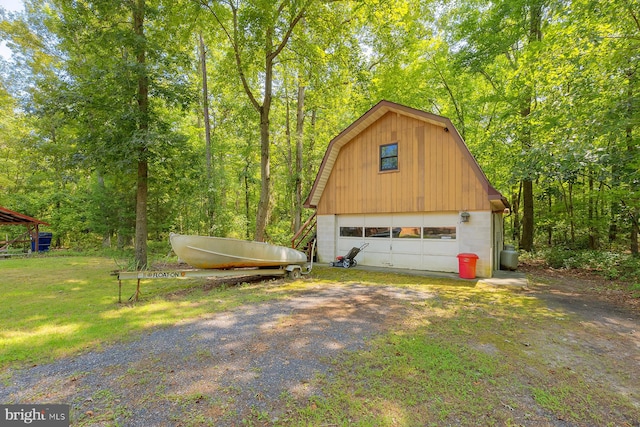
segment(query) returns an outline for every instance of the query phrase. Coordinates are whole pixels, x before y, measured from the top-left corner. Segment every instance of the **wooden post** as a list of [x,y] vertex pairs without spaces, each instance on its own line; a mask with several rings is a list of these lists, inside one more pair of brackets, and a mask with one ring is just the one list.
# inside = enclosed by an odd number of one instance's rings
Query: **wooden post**
[[140,278],[138,278],[137,281],[137,287],[134,300],[135,301],[137,302],[139,297],[140,291]]

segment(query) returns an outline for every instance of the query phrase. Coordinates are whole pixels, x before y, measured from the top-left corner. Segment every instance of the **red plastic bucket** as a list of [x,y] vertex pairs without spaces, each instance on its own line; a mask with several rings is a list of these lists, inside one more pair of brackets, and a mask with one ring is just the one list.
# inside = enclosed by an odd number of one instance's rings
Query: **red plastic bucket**
[[466,279],[474,279],[476,276],[476,262],[479,257],[475,254],[471,253],[461,253],[457,255],[459,262],[459,277]]

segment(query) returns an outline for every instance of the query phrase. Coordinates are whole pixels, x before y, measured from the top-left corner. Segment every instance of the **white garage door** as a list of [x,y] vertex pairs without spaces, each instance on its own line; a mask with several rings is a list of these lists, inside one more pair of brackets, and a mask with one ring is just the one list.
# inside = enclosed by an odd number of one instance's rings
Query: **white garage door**
[[359,247],[365,243],[369,244],[356,258],[359,264],[365,265],[450,272],[458,272],[458,261],[455,255],[459,254],[457,237],[458,212],[416,215],[342,215],[337,217],[337,254],[344,255],[353,247]]

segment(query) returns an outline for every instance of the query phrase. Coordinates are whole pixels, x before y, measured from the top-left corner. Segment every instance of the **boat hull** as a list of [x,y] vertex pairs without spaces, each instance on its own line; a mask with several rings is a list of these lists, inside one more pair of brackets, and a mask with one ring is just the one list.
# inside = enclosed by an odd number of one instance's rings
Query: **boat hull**
[[181,235],[171,233],[170,240],[173,250],[180,259],[195,268],[208,269],[221,269],[259,267],[273,267],[296,264],[301,265],[306,264],[307,258],[304,253],[291,248],[259,242],[225,238],[189,235]]

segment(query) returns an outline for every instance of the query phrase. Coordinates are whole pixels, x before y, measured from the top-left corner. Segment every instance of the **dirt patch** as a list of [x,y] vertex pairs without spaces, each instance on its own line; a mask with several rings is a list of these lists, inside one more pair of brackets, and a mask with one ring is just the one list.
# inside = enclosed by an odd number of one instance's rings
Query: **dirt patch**
[[531,277],[535,277],[535,283],[539,285],[547,284],[552,286],[545,288],[538,286],[538,290],[546,289],[552,295],[565,295],[578,299],[588,299],[592,304],[603,303],[603,309],[607,310],[626,311],[632,315],[640,313],[640,293],[629,290],[631,284],[620,281],[608,280],[594,272],[580,269],[555,269],[547,267],[541,263],[531,263],[519,265],[519,270],[528,273]]
[[[436,322],[440,312],[454,317],[450,306],[457,307],[469,321],[497,320],[492,305],[499,305],[499,299],[481,302],[486,297],[458,299],[455,287],[446,290],[446,298],[428,287],[424,289],[354,284],[315,284],[311,280],[308,290],[291,297],[242,307],[184,324],[154,331],[133,342],[116,345],[50,364],[11,372],[0,389],[0,401],[4,403],[71,403],[73,425],[180,426],[214,424],[218,426],[248,425],[277,425],[297,408],[308,406],[313,409],[315,400],[324,397],[318,384],[329,382],[336,367],[331,362],[346,351],[363,351],[373,337],[422,316]],[[524,425],[572,426],[582,425],[563,420],[561,409],[553,413],[542,407],[530,390],[553,390],[554,380],[571,386],[572,380],[595,389],[614,390],[640,409],[640,388],[636,376],[640,366],[640,316],[634,303],[609,296],[616,290],[593,278],[577,277],[556,271],[530,270],[530,285],[523,289],[493,291],[521,294],[545,303],[532,305],[533,309],[544,311],[544,315],[523,315],[521,319],[499,319],[513,324],[511,335],[483,341],[474,334],[464,335],[465,324],[460,325],[459,336],[484,353],[498,358],[510,349],[521,357],[506,368],[512,388],[487,391],[500,396],[500,410],[506,413],[503,418]],[[638,419],[628,423],[628,413],[607,413],[607,407],[599,412],[604,425],[610,419],[623,421],[614,425],[640,425]],[[219,286],[209,282],[205,288]],[[438,336],[437,327],[430,332]]]
[[346,350],[364,349],[367,338],[384,330],[408,309],[406,301],[422,301],[432,297],[431,293],[385,287],[351,285],[313,288],[301,295],[289,299],[247,306],[187,324],[155,331],[135,342],[113,346],[104,350],[13,373],[7,387],[0,389],[0,402],[71,402],[74,425],[109,425],[118,423],[130,426],[197,425],[207,419],[216,419],[216,426],[235,425],[247,418],[267,423],[276,422],[293,402],[306,403],[321,392],[312,385],[315,377],[330,375],[330,359]]
[[640,390],[635,372],[640,371],[640,299],[634,297],[632,292],[624,290],[624,286],[601,278],[592,273],[578,270],[557,270],[528,265],[527,270],[530,277],[530,285],[526,291],[530,295],[545,301],[550,311],[561,313],[560,322],[549,322],[546,329],[539,332],[536,343],[549,360],[559,369],[567,371],[578,371],[585,380],[597,384],[603,384],[627,397],[636,407],[640,409]]

